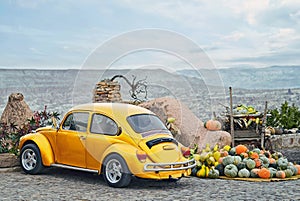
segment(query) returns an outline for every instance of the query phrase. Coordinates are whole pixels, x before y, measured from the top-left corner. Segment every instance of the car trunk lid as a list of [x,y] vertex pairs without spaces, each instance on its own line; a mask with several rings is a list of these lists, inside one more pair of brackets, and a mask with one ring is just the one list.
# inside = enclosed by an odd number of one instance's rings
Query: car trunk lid
[[158,137],[146,138],[142,139],[139,143],[139,146],[146,152],[148,156],[153,162],[157,163],[161,163],[176,162],[180,160],[181,154],[181,153],[178,147],[178,142],[173,138],[168,135],[161,135]]

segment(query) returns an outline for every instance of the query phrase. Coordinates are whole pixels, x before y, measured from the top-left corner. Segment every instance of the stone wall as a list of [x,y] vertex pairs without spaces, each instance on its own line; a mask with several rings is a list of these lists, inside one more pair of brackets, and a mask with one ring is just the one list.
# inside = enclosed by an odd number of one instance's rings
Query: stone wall
[[122,100],[120,91],[121,87],[118,81],[113,81],[106,79],[108,80],[103,80],[97,83],[94,90],[93,97],[93,102],[121,102]]
[[300,163],[300,151],[299,153],[300,147],[300,135],[299,133],[297,134],[292,134],[278,135],[274,135],[270,138],[273,150],[278,151],[283,153],[283,155],[287,157],[289,161],[298,163],[299,165]]

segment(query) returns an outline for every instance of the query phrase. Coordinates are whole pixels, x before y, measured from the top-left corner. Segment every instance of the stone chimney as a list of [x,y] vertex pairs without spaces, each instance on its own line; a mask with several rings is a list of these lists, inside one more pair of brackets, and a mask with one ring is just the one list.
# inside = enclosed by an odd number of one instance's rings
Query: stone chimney
[[112,81],[108,79],[106,79],[97,83],[94,90],[93,100],[94,104],[96,102],[121,102],[122,100],[120,92],[121,87],[120,86],[119,82],[115,81]]

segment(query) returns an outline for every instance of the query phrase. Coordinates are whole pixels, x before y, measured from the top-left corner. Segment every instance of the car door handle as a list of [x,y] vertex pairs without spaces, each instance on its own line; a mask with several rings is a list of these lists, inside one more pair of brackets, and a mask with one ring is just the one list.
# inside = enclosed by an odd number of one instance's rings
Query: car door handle
[[86,136],[80,136],[81,141],[82,140],[86,140]]

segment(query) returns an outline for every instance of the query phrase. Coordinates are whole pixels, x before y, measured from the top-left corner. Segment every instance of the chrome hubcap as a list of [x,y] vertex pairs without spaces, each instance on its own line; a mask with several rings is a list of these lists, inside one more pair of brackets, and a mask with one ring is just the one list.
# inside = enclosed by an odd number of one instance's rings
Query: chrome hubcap
[[115,159],[111,159],[110,162],[109,160],[106,166],[106,176],[109,182],[113,183],[117,183],[121,179],[122,175],[122,167],[119,161]]
[[22,166],[28,171],[29,171],[35,168],[37,163],[37,158],[35,152],[31,149],[26,149],[22,154]]

